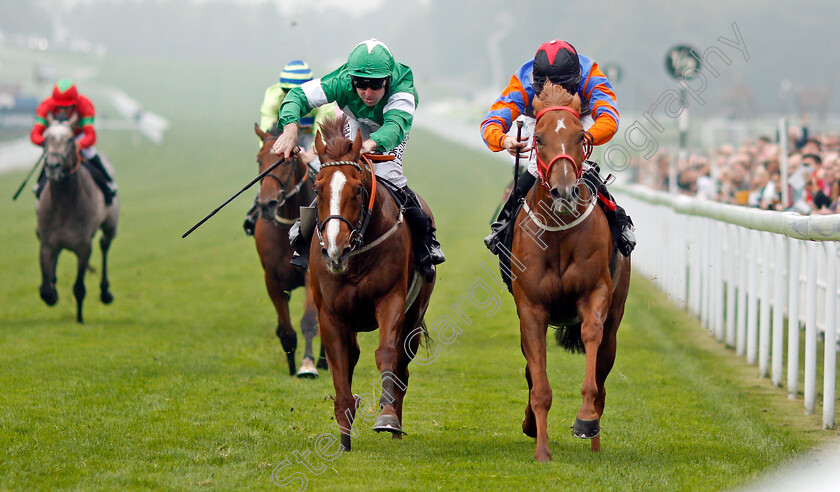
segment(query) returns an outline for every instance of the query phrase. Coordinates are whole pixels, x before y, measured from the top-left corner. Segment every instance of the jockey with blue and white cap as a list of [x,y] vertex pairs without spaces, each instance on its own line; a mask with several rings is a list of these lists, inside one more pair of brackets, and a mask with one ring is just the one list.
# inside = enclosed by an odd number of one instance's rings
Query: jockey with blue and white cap
[[[308,64],[301,60],[292,60],[282,70],[278,82],[268,87],[265,92],[264,100],[260,109],[260,122],[259,126],[262,131],[269,133],[276,131],[280,107],[284,99],[290,90],[312,80],[312,72]],[[309,113],[301,118],[301,130],[298,136],[297,145],[303,149],[300,154],[304,162],[316,170],[320,167],[319,159],[312,149],[314,141],[314,130],[319,123],[329,117],[334,117],[337,111],[335,104],[329,104],[314,109]],[[247,235],[254,235],[258,211],[256,197],[254,203],[246,215],[243,227]],[[262,141],[258,144],[262,147]]]
[[[364,41],[355,46],[345,63],[332,72],[294,88],[285,97],[280,109],[279,123],[283,131],[273,147],[275,154],[289,158],[294,148],[302,118],[313,109],[334,101],[349,119],[345,134],[350,137],[360,130],[363,138],[362,153],[378,152],[393,155],[395,160],[376,163],[375,172],[377,177],[386,180],[398,188],[407,199],[405,217],[411,229],[420,266],[427,277],[433,270],[431,265],[442,263],[445,259],[435,235],[435,229],[430,218],[422,209],[414,192],[408,188],[402,167],[403,153],[408,140],[418,99],[411,69],[395,60],[389,48],[379,40],[373,38]],[[309,237],[305,237],[296,248],[302,254]],[[308,236],[309,231],[302,231],[301,236]]]

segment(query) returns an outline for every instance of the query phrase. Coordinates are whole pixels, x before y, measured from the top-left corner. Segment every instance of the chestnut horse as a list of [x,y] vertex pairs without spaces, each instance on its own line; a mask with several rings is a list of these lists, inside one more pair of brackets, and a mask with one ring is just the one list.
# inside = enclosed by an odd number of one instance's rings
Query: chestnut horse
[[[548,324],[564,331],[562,341],[567,351],[585,351],[585,374],[581,392],[583,401],[573,426],[573,435],[591,440],[591,450],[600,451],[600,419],[603,413],[606,393],[604,383],[613,365],[616,352],[616,337],[629,287],[630,259],[614,251],[611,232],[605,215],[597,203],[597,193],[582,181],[582,165],[586,158],[584,134],[579,115],[581,99],[548,82],[533,104],[536,115],[534,142],[540,179],[531,191],[517,217],[512,248],[512,263],[519,267],[514,276],[512,290],[520,321],[521,348],[526,360],[525,374],[530,392],[522,428],[525,434],[536,439],[535,459],[547,462],[551,457],[547,434],[547,416],[553,398],[546,372],[546,334]],[[611,276],[611,260],[615,271]]]
[[[37,235],[40,241],[40,261],[42,276],[40,295],[47,305],[54,306],[59,298],[56,288],[56,268],[59,254],[64,248],[73,251],[77,257],[77,273],[73,291],[76,300],[77,314],[76,318],[79,323],[83,322],[82,306],[86,293],[84,281],[86,271],[89,267],[93,237],[101,229],[100,247],[102,255],[102,269],[100,285],[100,301],[109,305],[113,300],[107,273],[107,257],[111,243],[117,232],[120,202],[116,195],[110,205],[106,205],[104,196],[87,167],[83,166],[72,129],[78,117],[74,114],[69,121],[61,122],[49,118],[49,126],[44,133],[44,147],[45,157],[44,170],[47,180],[36,204],[37,222]],[[100,155],[104,165],[114,174],[110,162]]]
[[[316,181],[318,220],[316,230],[319,241],[312,241],[310,252],[311,286],[319,317],[322,342],[325,346],[335,389],[334,411],[344,449],[350,451],[357,406],[364,415],[371,407],[362,406],[351,390],[353,372],[360,354],[356,333],[379,329],[379,346],[375,353],[376,364],[381,376],[381,396],[373,430],[391,432],[396,439],[402,435],[402,408],[409,378],[408,366],[425,334],[424,316],[434,287],[434,275],[429,282],[414,270],[415,258],[409,230],[401,210],[382,183],[378,186],[372,163],[366,159],[360,163],[362,140],[359,132],[352,142],[343,135],[347,117],[324,121],[314,142],[322,163]],[[421,199],[424,209],[431,217],[431,212]]]
[[[261,183],[258,198],[258,208],[260,218],[257,222],[254,235],[256,246],[264,272],[266,288],[276,310],[278,322],[276,333],[286,354],[290,375],[296,375],[296,357],[297,337],[290,319],[289,302],[292,289],[308,285],[308,274],[304,269],[289,264],[293,251],[289,241],[289,229],[299,216],[301,206],[307,206],[315,199],[308,167],[296,156],[285,163],[281,164],[265,177]],[[297,373],[297,377],[318,377],[317,368],[327,369],[323,345],[316,369],[312,348],[313,340],[318,331],[318,321],[310,290],[306,288],[305,310],[300,325],[306,342],[304,355],[300,369]],[[271,151],[271,146],[278,136],[261,131],[255,124],[255,132],[261,138],[263,145],[257,155],[260,173],[276,162],[277,158]]]

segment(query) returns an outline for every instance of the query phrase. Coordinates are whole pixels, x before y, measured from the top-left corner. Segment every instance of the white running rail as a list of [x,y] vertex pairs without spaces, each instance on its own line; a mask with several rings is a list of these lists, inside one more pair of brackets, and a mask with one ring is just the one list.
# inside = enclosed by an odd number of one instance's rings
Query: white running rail
[[638,244],[633,256],[633,266],[653,280],[675,302],[698,318],[714,336],[752,364],[758,363],[760,377],[771,376],[774,385],[781,386],[785,375],[782,361],[787,360],[786,382],[789,398],[796,398],[799,390],[800,329],[804,326],[804,405],[806,413],[814,413],[817,383],[817,341],[821,335],[825,341],[823,380],[823,428],[832,429],[835,423],[836,356],[838,345],[838,247],[840,239],[840,215],[803,216],[793,213],[764,211],[653,191],[638,185],[616,186],[617,200],[634,219]]

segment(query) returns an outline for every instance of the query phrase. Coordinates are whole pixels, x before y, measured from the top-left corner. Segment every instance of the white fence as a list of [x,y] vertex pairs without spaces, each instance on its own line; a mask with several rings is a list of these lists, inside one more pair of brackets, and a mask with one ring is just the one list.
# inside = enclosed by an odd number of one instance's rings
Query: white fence
[[[637,185],[616,187],[617,198],[634,220],[639,245],[633,255],[634,267],[653,279],[664,292],[693,315],[720,341],[733,348],[751,364],[758,363],[760,377],[771,376],[773,384],[781,386],[785,377],[789,398],[796,398],[799,388],[800,329],[804,325],[804,406],[807,413],[814,413],[817,384],[817,343],[820,336],[825,338],[823,381],[823,428],[834,428],[835,405],[838,302],[838,246],[840,239],[840,216],[802,216],[797,214],[763,211],[652,191]],[[787,358],[787,372],[782,366]]]

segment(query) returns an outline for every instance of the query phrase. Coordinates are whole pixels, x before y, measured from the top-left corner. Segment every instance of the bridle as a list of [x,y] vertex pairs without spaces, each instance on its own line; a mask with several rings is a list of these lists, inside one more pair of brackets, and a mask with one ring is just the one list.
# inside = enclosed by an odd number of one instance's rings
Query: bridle
[[[538,143],[535,134],[533,147],[537,153],[538,172],[544,185],[548,187],[548,176],[553,165],[558,161],[562,159],[568,159],[574,166],[577,180],[581,180],[583,169],[583,162],[587,160],[592,151],[592,144],[588,140],[584,139],[583,146],[583,155],[582,162],[578,163],[570,154],[564,153],[556,155],[548,164],[541,158],[538,147]],[[538,112],[535,118],[537,122],[545,114],[552,111],[566,111],[571,113],[579,119],[580,115],[578,111],[568,106],[550,106]]]
[[324,246],[323,231],[329,221],[334,219],[344,222],[350,227],[349,246],[351,255],[359,254],[376,246],[392,235],[403,221],[402,210],[397,221],[387,232],[374,241],[363,247],[364,236],[373,214],[377,187],[377,181],[373,166],[373,161],[394,160],[394,155],[374,155],[370,156],[363,154],[362,159],[370,172],[371,180],[371,192],[367,191],[364,169],[357,161],[335,161],[321,164],[321,169],[329,167],[352,166],[358,171],[361,177],[363,194],[362,203],[367,199],[367,208],[362,207],[361,212],[355,224],[341,214],[328,215],[321,223],[320,218],[316,218],[316,230],[320,244]]
[[[287,218],[277,215],[288,199],[299,193],[304,185],[310,177],[309,171],[310,171],[309,165],[304,165],[305,169],[304,174],[301,178],[297,178],[297,170],[293,171],[286,181],[282,180],[272,173],[267,174],[263,179],[268,178],[275,180],[279,184],[280,190],[275,198],[278,202],[274,218],[279,224],[292,225],[298,218]],[[280,136],[270,136],[263,139],[263,142],[275,140]],[[290,184],[295,178],[298,182],[289,190]],[[295,163],[294,159],[288,159],[285,163]]]
[[[62,180],[72,175],[78,171],[82,161],[79,148],[75,144],[75,140],[71,137],[67,142],[65,146],[67,148],[62,152],[46,152],[44,161],[45,163],[45,167],[51,167],[49,163],[56,160],[60,162],[59,168],[60,172],[59,176],[56,180]],[[75,164],[69,172],[65,172],[63,169],[63,165],[73,152],[75,155]],[[70,146],[75,148],[71,151]]]

